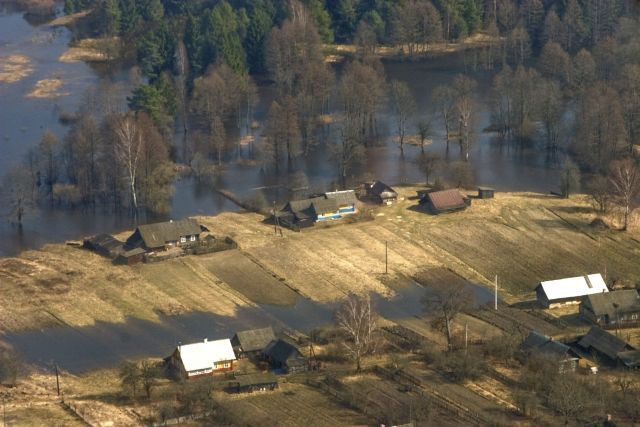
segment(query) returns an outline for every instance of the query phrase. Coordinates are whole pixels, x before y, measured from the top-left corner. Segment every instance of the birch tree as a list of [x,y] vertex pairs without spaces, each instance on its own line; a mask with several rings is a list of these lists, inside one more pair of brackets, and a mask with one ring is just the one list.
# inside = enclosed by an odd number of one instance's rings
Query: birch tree
[[137,187],[138,168],[140,161],[141,154],[144,144],[144,142],[134,114],[130,113],[117,118],[114,129],[116,137],[115,146],[115,154],[118,161],[125,170],[126,176],[131,196],[132,207],[136,213],[138,208]]
[[354,294],[350,294],[343,302],[335,314],[335,320],[338,327],[348,338],[344,345],[350,357],[355,361],[357,372],[361,371],[361,361],[362,357],[373,352],[376,346],[378,329],[377,314],[374,310],[369,295],[361,296]]

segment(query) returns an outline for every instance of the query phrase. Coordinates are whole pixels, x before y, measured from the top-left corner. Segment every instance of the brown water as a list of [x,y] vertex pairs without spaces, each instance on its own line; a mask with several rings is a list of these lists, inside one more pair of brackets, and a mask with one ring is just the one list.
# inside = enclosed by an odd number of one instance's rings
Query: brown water
[[[53,28],[28,23],[18,12],[0,10],[0,57],[17,53],[31,58],[34,72],[18,83],[0,85],[0,175],[21,161],[29,148],[37,144],[44,130],[49,129],[62,138],[66,130],[58,121],[59,111],[76,111],[88,88],[105,78],[122,83],[119,98],[123,109],[130,85],[126,71],[109,72],[80,62],[68,64],[59,62],[58,58],[67,48],[72,36],[66,28]],[[471,162],[477,184],[490,185],[500,190],[529,190],[546,192],[557,187],[559,162],[547,159],[543,150],[532,148],[516,148],[479,131],[488,124],[488,114],[482,102],[491,76],[485,73],[472,73],[480,81],[478,138],[471,151]],[[26,218],[22,233],[6,221],[0,221],[0,255],[13,255],[24,249],[37,247],[45,243],[73,239],[101,232],[110,232],[133,226],[130,218],[103,211],[53,210],[43,208]],[[454,54],[446,57],[418,62],[385,62],[388,78],[406,81],[413,90],[421,114],[429,109],[431,92],[436,85],[450,82],[455,74],[466,70],[464,54]],[[402,156],[397,145],[385,139],[382,145],[368,150],[365,162],[353,172],[366,172],[389,183],[418,182],[424,180],[415,163],[420,148],[407,146]],[[182,217],[195,214],[210,215],[239,208],[207,187],[199,186],[192,180],[177,181],[171,212],[163,218],[146,218],[142,221]],[[272,186],[284,180],[263,175],[258,167],[243,166],[231,161],[219,178],[216,186],[230,190],[242,197],[253,197],[259,187]],[[335,188],[338,182],[336,168],[326,149],[317,149],[308,158],[300,159],[297,166],[305,170],[313,190]],[[60,91],[70,95],[48,99],[35,99],[25,97],[39,79],[59,77],[65,82]],[[442,126],[436,122],[435,142],[427,149],[438,154],[448,163],[460,160],[460,153],[455,142],[447,152]],[[263,118],[273,96],[273,89],[261,86],[256,116],[259,120]],[[384,112],[380,119],[382,134],[393,127],[393,118]],[[287,198],[286,191],[265,192],[268,201]],[[176,146],[180,145],[180,138],[176,136]]]

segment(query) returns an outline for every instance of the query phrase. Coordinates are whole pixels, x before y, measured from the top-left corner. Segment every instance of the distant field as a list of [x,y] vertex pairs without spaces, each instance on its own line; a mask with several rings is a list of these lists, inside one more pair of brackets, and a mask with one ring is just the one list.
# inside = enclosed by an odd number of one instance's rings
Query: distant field
[[[229,235],[239,243],[239,250],[131,267],[113,265],[107,260],[87,251],[58,244],[23,253],[20,257],[0,259],[0,282],[3,298],[0,302],[0,330],[13,331],[63,323],[75,326],[91,325],[94,321],[121,322],[128,316],[156,320],[159,314],[176,314],[198,310],[232,317],[241,308],[261,303],[289,305],[294,302],[297,294],[322,302],[334,301],[351,292],[373,292],[391,297],[406,278],[415,278],[426,285],[435,281],[456,281],[464,279],[489,286],[498,274],[501,295],[508,303],[533,298],[533,289],[538,281],[606,271],[609,284],[614,279],[629,284],[640,282],[639,244],[637,228],[625,233],[611,230],[597,231],[588,224],[596,217],[584,196],[575,196],[568,200],[532,193],[498,193],[495,199],[477,200],[465,211],[435,217],[414,210],[417,201],[407,199],[416,192],[414,188],[399,188],[404,200],[393,206],[376,208],[374,221],[318,227],[297,233],[285,229],[283,237],[275,236],[272,228],[261,222],[261,215],[246,213],[229,213],[198,219],[217,235]],[[385,241],[388,246],[389,275],[384,275]]]

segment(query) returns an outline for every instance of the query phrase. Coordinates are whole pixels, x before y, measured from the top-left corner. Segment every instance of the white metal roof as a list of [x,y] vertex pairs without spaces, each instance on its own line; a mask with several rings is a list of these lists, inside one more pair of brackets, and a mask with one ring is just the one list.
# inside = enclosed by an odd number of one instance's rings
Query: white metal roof
[[236,358],[229,339],[225,339],[213,341],[209,341],[205,339],[203,342],[195,343],[186,345],[178,346],[178,350],[183,364],[186,371],[193,371],[213,368],[215,362],[235,360]]
[[599,274],[593,274],[589,275],[541,282],[539,286],[541,286],[549,301],[578,297],[597,293],[608,292],[608,289],[601,275]]

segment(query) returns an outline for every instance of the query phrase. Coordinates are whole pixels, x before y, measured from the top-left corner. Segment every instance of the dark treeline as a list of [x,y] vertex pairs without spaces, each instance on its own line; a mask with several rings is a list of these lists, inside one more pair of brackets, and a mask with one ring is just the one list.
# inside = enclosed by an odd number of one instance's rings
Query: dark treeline
[[[430,111],[416,111],[415,95],[404,82],[388,81],[378,54],[380,44],[401,47],[402,54],[412,58],[430,52],[435,44],[454,43],[478,32],[483,42],[466,53],[474,68],[492,71],[494,75],[488,103],[491,113],[490,130],[519,145],[541,142],[548,151],[569,150],[578,165],[569,160],[563,170],[561,186],[564,195],[575,191],[581,171],[594,175],[588,182],[603,211],[610,203],[605,194],[617,194],[614,175],[640,142],[640,24],[634,2],[623,0],[489,0],[386,1],[382,0],[199,1],[155,0],[66,0],[66,13],[91,10],[85,25],[94,35],[113,40],[113,57],[136,63],[141,78],[128,99],[129,111],[117,111],[109,90],[96,90],[88,104],[81,107],[63,141],[47,133],[22,166],[8,174],[5,195],[13,217],[20,224],[23,215],[37,203],[160,213],[170,210],[172,183],[179,170],[187,169],[198,179],[210,178],[227,161],[243,157],[262,166],[264,172],[285,178],[290,188],[303,188],[309,184],[299,161],[323,145],[331,154],[343,186],[366,154],[366,149],[382,137],[378,121],[383,109],[391,111],[396,119],[394,128],[401,150],[408,137],[415,134],[423,147],[416,161],[427,180],[442,169],[442,161],[423,149],[437,123],[444,127],[446,141],[458,141],[463,161],[447,167],[455,185],[469,184],[472,174],[468,163],[478,124],[477,82],[469,75],[457,75],[451,83],[434,89]],[[354,44],[353,57],[343,68],[339,78],[325,60],[323,45],[334,42]],[[258,93],[254,77],[274,85],[277,93],[263,124],[257,124],[252,116]],[[635,160],[624,163],[635,171]],[[228,135],[247,135],[243,140]]]

